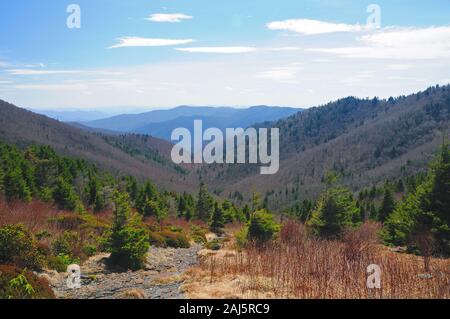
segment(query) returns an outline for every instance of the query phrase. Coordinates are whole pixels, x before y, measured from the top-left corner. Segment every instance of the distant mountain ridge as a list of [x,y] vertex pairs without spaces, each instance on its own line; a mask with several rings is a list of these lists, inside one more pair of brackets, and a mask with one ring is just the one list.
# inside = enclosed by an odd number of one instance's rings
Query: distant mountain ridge
[[181,106],[176,108],[167,110],[159,110],[138,114],[126,114],[98,120],[79,123],[85,126],[93,128],[126,133],[134,133],[145,134],[164,139],[170,140],[171,132],[176,128],[181,127],[192,129],[194,120],[203,120],[205,128],[216,127],[221,129],[242,127],[244,128],[260,122],[273,121],[288,117],[302,110],[297,108],[268,106],[256,106],[244,109],[228,107],[199,107]]
[[75,110],[71,111],[61,110],[42,110],[28,109],[31,111],[38,114],[44,115],[53,119],[63,122],[79,122],[97,120],[111,116],[107,113],[98,111],[93,111]]
[[156,184],[168,190],[183,191],[191,189],[198,183],[195,174],[190,174],[186,169],[174,164],[171,160],[170,155],[172,144],[166,141],[148,136],[136,135],[111,135],[100,132],[91,132],[85,129],[79,128],[15,106],[4,101],[0,100],[0,140],[6,142],[15,144],[22,148],[34,143],[51,146],[61,155],[84,159],[100,168],[111,172],[118,176],[123,174],[134,176],[140,180],[151,178]]

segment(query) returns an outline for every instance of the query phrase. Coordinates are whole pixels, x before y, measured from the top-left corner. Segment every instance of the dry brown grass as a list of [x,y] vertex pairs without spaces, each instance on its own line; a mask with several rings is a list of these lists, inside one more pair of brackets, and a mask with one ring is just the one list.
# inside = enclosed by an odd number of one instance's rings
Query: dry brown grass
[[[283,227],[278,241],[261,247],[249,246],[243,251],[239,252],[227,247],[221,252],[203,252],[199,268],[191,270],[188,274],[190,278],[184,288],[189,298],[226,298],[232,296],[240,298],[359,298],[450,298],[450,260],[433,259],[431,263],[431,278],[423,278],[423,261],[421,257],[394,253],[377,243],[376,236],[379,226],[373,223],[367,223],[358,230],[346,233],[342,241],[327,241],[308,237],[302,224],[288,222]],[[381,289],[371,290],[367,288],[367,265],[376,264],[381,267]]]

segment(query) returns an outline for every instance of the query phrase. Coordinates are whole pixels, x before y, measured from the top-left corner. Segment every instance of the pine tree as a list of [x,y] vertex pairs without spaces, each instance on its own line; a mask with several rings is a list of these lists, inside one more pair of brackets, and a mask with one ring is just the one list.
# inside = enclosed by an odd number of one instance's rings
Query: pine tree
[[19,200],[27,201],[27,202],[31,201],[32,194],[25,180],[22,175],[22,173],[19,167],[13,167],[5,173],[4,180],[4,190],[5,196],[8,201]]
[[274,220],[273,215],[269,213],[265,210],[261,210],[253,213],[249,222],[248,230],[247,234],[249,240],[254,242],[259,245],[271,240],[280,229],[280,225],[277,224]]
[[428,175],[424,182],[418,185],[413,193],[409,194],[406,198],[386,221],[383,231],[383,238],[387,244],[400,245],[407,245],[411,250],[415,250],[421,253],[425,258],[425,268],[427,268],[427,261],[431,254],[446,256],[450,256],[450,152],[448,144],[444,144],[436,158],[431,165]]
[[214,201],[212,197],[208,192],[206,187],[204,183],[201,183],[200,187],[197,201],[196,210],[197,216],[200,220],[207,221],[212,213],[214,208]]
[[87,188],[88,198],[88,204],[92,206],[94,210],[94,212],[100,212],[104,207],[104,203],[103,199],[100,194],[100,190],[99,192],[100,187],[98,179],[91,172],[89,175],[89,180]]
[[177,204],[178,217],[183,218],[187,220],[189,220],[193,217],[194,213],[194,201],[193,197],[185,192],[183,194],[178,197]]
[[225,223],[224,217],[224,213],[222,209],[218,203],[215,203],[214,208],[214,210],[211,216],[210,225],[209,223],[211,231],[218,233],[220,233]]
[[138,227],[139,221],[134,221],[134,226],[129,220],[131,210],[128,202],[129,200],[128,194],[124,193],[116,192],[114,200],[115,207],[111,232],[108,243],[111,251],[111,255],[109,259],[110,265],[131,269],[137,269],[141,268],[145,260],[146,255],[149,248],[149,242],[148,233],[142,228]]
[[378,213],[378,217],[379,221],[384,222],[394,210],[395,208],[395,202],[394,198],[393,193],[390,186],[386,184],[384,192],[384,195],[380,209]]
[[357,207],[355,202],[352,197],[351,193],[348,189],[341,187],[337,187],[327,191],[318,202],[316,209],[312,213],[311,219],[307,222],[307,226],[311,228],[314,234],[324,237],[331,238],[339,237],[346,228],[353,228],[359,225],[361,220],[360,211]]
[[130,199],[134,204],[136,200],[139,192],[139,188],[135,178],[130,176],[129,175],[126,179],[127,183],[126,189],[130,197]]
[[137,196],[136,203],[136,208],[141,215],[146,216],[153,216],[161,220],[167,213],[167,209],[164,202],[163,202],[159,193],[155,185],[151,181],[147,181],[144,186],[140,190]]
[[77,208],[79,200],[72,186],[65,180],[61,177],[58,177],[56,187],[53,193],[53,197],[54,201],[58,204],[59,208],[62,209],[73,211]]
[[248,204],[245,204],[243,208],[243,213],[247,221],[249,221],[251,216],[250,206],[249,208]]

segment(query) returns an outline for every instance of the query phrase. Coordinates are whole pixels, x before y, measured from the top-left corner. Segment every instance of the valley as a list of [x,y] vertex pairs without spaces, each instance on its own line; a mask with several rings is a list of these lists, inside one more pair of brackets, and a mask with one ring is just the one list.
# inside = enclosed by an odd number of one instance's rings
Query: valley
[[[300,298],[448,298],[449,272],[448,256],[450,252],[448,225],[450,157],[447,134],[450,122],[450,86],[436,86],[406,97],[391,98],[386,100],[345,98],[320,107],[304,110],[277,121],[250,125],[250,130],[276,126],[280,133],[280,171],[273,175],[261,176],[257,164],[176,164],[171,159],[173,144],[160,138],[134,133],[110,133],[64,123],[27,111],[6,102],[0,102],[0,297],[27,298],[93,299]],[[366,268],[374,263],[384,271],[383,289],[373,292],[365,286]],[[66,268],[74,263],[81,266],[81,289],[68,289]],[[34,287],[14,285],[18,279]]]

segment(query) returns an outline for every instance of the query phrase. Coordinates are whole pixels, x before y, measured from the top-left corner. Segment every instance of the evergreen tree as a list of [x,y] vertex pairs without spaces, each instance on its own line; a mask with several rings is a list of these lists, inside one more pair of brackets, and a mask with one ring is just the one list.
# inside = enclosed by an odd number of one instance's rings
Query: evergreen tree
[[280,230],[280,226],[274,220],[273,215],[269,213],[265,210],[261,210],[252,214],[250,221],[249,220],[248,232],[247,232],[249,240],[254,242],[257,244],[262,244],[273,239],[276,234]]
[[243,208],[243,213],[247,221],[249,221],[251,216],[250,207],[249,208],[248,204],[245,204]]
[[94,212],[100,212],[104,207],[104,202],[99,190],[100,190],[100,185],[98,180],[97,177],[90,173],[89,176],[89,180],[87,188],[88,200],[88,204],[92,206],[94,210]]
[[109,263],[114,266],[131,269],[137,269],[141,268],[145,260],[146,255],[149,248],[149,240],[148,233],[142,228],[138,227],[139,220],[135,220],[134,223],[130,223],[129,219],[131,210],[130,210],[128,194],[116,192],[114,201],[115,207],[111,232],[108,243],[111,251],[111,255],[109,259]]
[[386,220],[389,216],[394,211],[395,207],[395,202],[394,198],[393,193],[390,186],[386,184],[384,192],[384,195],[380,209],[378,213],[378,217],[379,221],[383,222],[387,221]]
[[4,178],[3,185],[5,196],[7,201],[20,200],[27,201],[27,202],[31,201],[32,195],[30,190],[25,180],[22,175],[22,173],[19,167],[13,167],[8,171],[6,172]]
[[200,220],[207,221],[212,213],[214,208],[214,200],[210,194],[208,192],[206,187],[204,183],[201,183],[200,187],[197,201],[196,210],[197,216]]
[[400,204],[391,216],[387,219],[383,232],[383,237],[386,243],[396,245],[406,245],[412,250],[416,250],[422,254],[427,261],[431,254],[446,256],[450,256],[450,151],[448,145],[444,144],[436,158],[431,165],[428,175],[424,182],[417,186],[415,191],[407,196],[405,200]]
[[155,185],[151,181],[147,181],[144,186],[140,190],[137,196],[136,203],[136,210],[144,216],[152,216],[160,219],[164,218],[167,213],[167,209]]
[[194,213],[194,201],[193,197],[185,192],[183,194],[178,197],[178,206],[177,204],[178,215],[181,219],[183,217],[187,220],[193,219]]
[[126,179],[127,184],[126,189],[130,197],[130,200],[134,203],[136,202],[139,192],[139,188],[136,180],[134,177],[128,176]]
[[61,209],[69,210],[73,211],[77,208],[79,200],[72,186],[65,180],[60,176],[57,180],[56,187],[53,193],[53,198],[55,202],[59,207]]
[[254,193],[252,199],[252,207],[251,211],[254,212],[255,212],[262,209],[261,202],[261,197],[259,193]]
[[361,220],[360,211],[357,207],[355,202],[352,197],[351,193],[348,189],[341,187],[330,189],[330,190],[324,194],[318,202],[316,209],[312,213],[311,219],[306,223],[312,230],[314,234],[324,237],[333,238],[339,237],[345,229],[355,227],[359,225]]
[[222,209],[218,203],[215,203],[214,208],[213,214],[211,216],[210,223],[209,223],[211,231],[218,233],[220,233],[225,223],[224,217],[224,213]]

